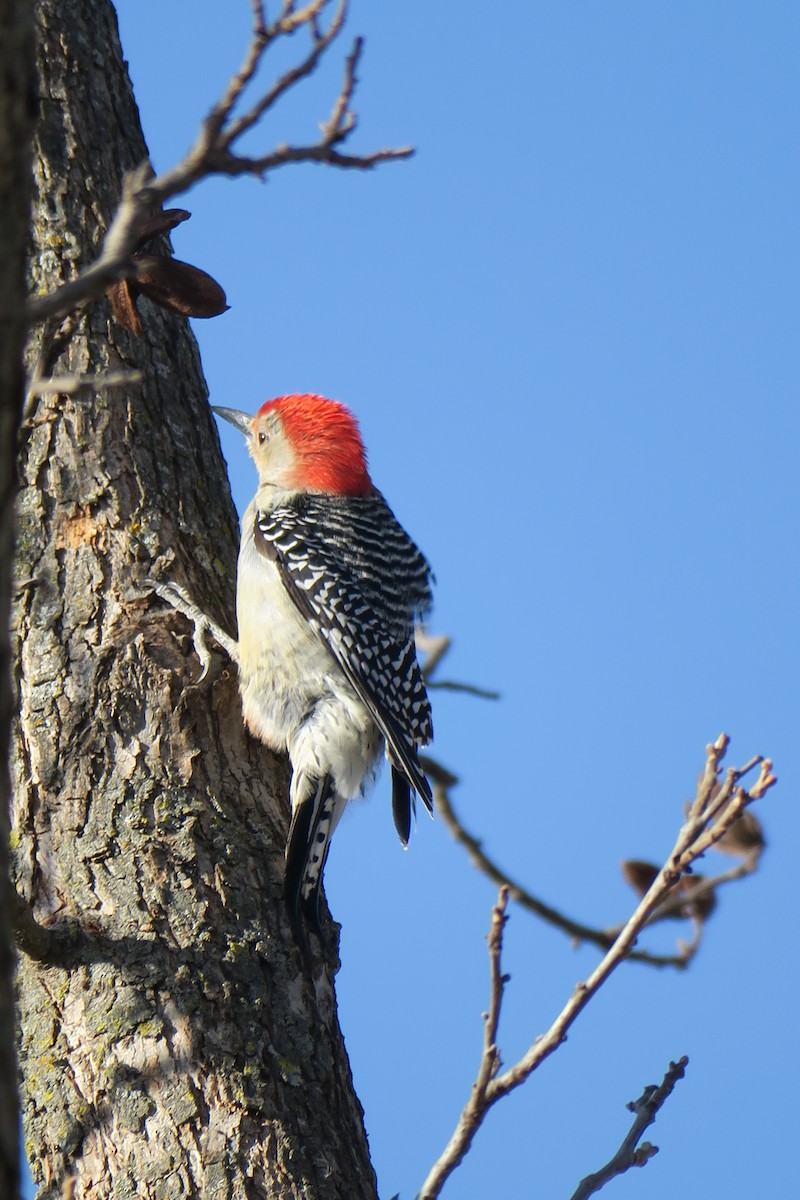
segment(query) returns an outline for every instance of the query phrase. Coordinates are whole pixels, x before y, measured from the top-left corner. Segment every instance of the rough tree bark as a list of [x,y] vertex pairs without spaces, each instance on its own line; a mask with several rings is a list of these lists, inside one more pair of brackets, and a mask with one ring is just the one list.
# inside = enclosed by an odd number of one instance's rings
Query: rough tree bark
[[[333,984],[335,952],[303,962],[292,940],[281,895],[287,815],[286,767],[244,733],[234,669],[222,663],[202,683],[185,621],[140,592],[147,574],[183,582],[208,613],[231,628],[238,530],[195,343],[184,321],[142,301],[145,335],[137,340],[114,322],[104,301],[82,315],[52,368],[57,375],[138,369],[142,384],[79,396],[45,395],[22,432],[15,626],[20,717],[14,764],[16,881],[55,943],[46,962],[22,961],[19,973],[19,1022],[26,1146],[42,1200],[58,1196],[65,1176],[77,1177],[76,1197],[301,1197],[375,1200],[375,1181],[336,1014]],[[91,259],[118,200],[122,174],[147,156],[109,0],[40,0],[36,7],[40,110],[36,141],[32,287],[50,289]],[[52,329],[39,334],[31,355],[49,350]]]
[[14,1046],[13,995],[13,958],[8,881],[8,821],[10,794],[8,755],[13,707],[10,674],[9,616],[12,569],[12,537],[15,482],[15,446],[22,407],[23,387],[22,351],[24,342],[25,270],[31,186],[31,139],[34,111],[32,12],[26,0],[0,0],[0,211],[3,215],[3,230],[0,239],[0,1196],[15,1200],[19,1193],[19,1156],[17,1074]]

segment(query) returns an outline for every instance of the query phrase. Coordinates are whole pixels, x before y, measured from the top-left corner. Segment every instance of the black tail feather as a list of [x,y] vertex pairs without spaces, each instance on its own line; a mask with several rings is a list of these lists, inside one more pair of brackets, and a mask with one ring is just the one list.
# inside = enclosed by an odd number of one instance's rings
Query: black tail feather
[[284,885],[284,894],[292,916],[296,918],[300,910],[301,890],[307,855],[308,837],[313,809],[312,798],[293,810],[286,848],[286,863]]
[[328,853],[332,828],[335,791],[330,775],[320,779],[306,776],[299,784],[304,794],[300,800],[293,795],[293,810],[287,842],[284,892],[295,933],[299,933],[303,923],[320,936],[321,926],[319,905],[323,872]]
[[405,775],[392,764],[392,808],[395,826],[403,846],[407,846],[411,832],[412,798],[411,788]]

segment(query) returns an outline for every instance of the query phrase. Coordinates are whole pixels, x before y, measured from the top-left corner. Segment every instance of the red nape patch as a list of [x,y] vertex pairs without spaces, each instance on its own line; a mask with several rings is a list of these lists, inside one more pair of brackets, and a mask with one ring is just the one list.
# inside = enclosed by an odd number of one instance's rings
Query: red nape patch
[[341,403],[313,394],[291,394],[266,402],[259,411],[260,416],[272,411],[279,413],[285,434],[295,449],[298,460],[297,486],[303,489],[345,495],[359,495],[371,491],[373,486],[367,468],[365,451],[357,421],[350,411]]

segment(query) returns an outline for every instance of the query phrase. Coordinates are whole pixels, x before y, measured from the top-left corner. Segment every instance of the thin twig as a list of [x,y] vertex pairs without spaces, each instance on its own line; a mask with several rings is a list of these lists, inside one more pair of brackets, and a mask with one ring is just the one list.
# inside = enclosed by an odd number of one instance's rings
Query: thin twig
[[131,387],[141,382],[143,377],[142,372],[134,371],[99,372],[82,375],[65,375],[32,381],[28,394],[37,397],[49,394],[75,396],[83,392],[93,393],[119,387]]
[[433,680],[432,676],[451,648],[452,642],[447,635],[431,635],[419,626],[415,632],[417,650],[426,655],[421,667],[422,674],[428,688],[467,694],[483,699],[494,700],[500,699],[500,692],[460,681],[446,680]]
[[[346,4],[341,0],[338,10],[325,34],[313,38],[311,50],[298,65],[288,70],[242,115],[225,128],[225,123],[236,101],[251,77],[248,66],[235,81],[236,86],[221,102],[219,113],[214,115],[223,122],[219,127],[220,135],[217,141],[217,152],[225,153],[246,132],[254,126],[269,109],[273,107],[282,96],[304,78],[312,74],[328,47],[341,32],[346,14]],[[249,58],[254,46],[258,47],[255,67],[259,63],[264,53],[277,38],[293,32],[302,24],[309,24],[328,0],[317,0],[305,10],[290,17],[280,19],[264,33],[263,38],[254,40],[248,53]]]
[[427,688],[443,690],[471,695],[480,698],[495,701],[502,697],[499,692],[474,685],[456,681],[446,680],[440,680],[432,681],[427,680]]
[[478,1089],[484,1094],[490,1080],[495,1077],[501,1066],[501,1061],[497,1045],[497,1038],[504,987],[509,978],[502,973],[501,961],[504,928],[507,919],[506,914],[508,899],[507,889],[501,889],[497,902],[492,911],[492,921],[487,940],[490,963],[490,998],[489,1009],[485,1016],[484,1043],[483,1059],[478,1078]]
[[452,644],[451,638],[446,635],[431,635],[419,625],[414,633],[418,650],[426,655],[425,660],[421,668],[424,679],[428,682],[441,662],[447,654]]
[[413,152],[412,148],[384,149],[361,155],[347,155],[334,150],[326,142],[305,146],[292,146],[282,145],[275,150],[261,157],[248,157],[221,152],[214,156],[212,173],[224,174],[234,177],[244,174],[253,175],[262,178],[271,171],[290,163],[319,163],[347,169],[369,170],[384,162],[409,157]]
[[[422,1188],[418,1200],[429,1200],[438,1195],[445,1180],[465,1157],[491,1103],[487,1098],[487,1092],[501,1065],[497,1042],[498,1028],[504,988],[509,978],[503,974],[501,965],[502,943],[509,889],[502,888],[493,909],[491,926],[487,940],[490,960],[490,1000],[488,1012],[484,1013],[484,1041],[478,1073],[469,1098],[454,1132],[443,1153]],[[429,1190],[434,1172],[444,1162],[447,1168],[436,1190]]]
[[131,257],[137,242],[139,231],[154,207],[155,197],[149,189],[149,182],[152,178],[152,168],[146,163],[140,165],[123,180],[122,198],[103,241],[98,258],[80,273],[77,278],[60,286],[50,293],[30,300],[27,312],[30,324],[49,318],[63,316],[87,302],[100,296],[111,283],[134,274],[135,270]]
[[74,314],[51,317],[44,323],[36,359],[30,375],[30,382],[24,405],[21,430],[25,429],[35,409],[39,397],[35,386],[49,376],[58,358],[71,339],[77,322]]
[[672,1092],[677,1082],[684,1077],[689,1058],[684,1056],[677,1062],[671,1062],[662,1082],[658,1087],[651,1085],[647,1086],[639,1099],[626,1105],[635,1115],[633,1124],[617,1152],[600,1170],[584,1178],[570,1200],[584,1200],[596,1193],[610,1180],[631,1168],[644,1166],[658,1151],[658,1147],[647,1142],[639,1146],[639,1142],[645,1131],[654,1122],[658,1112]]
[[344,81],[340,93],[335,102],[330,118],[322,127],[323,139],[331,146],[345,139],[347,135],[355,129],[357,121],[355,113],[349,108],[356,84],[356,71],[363,49],[363,38],[356,37],[351,52],[346,58]]

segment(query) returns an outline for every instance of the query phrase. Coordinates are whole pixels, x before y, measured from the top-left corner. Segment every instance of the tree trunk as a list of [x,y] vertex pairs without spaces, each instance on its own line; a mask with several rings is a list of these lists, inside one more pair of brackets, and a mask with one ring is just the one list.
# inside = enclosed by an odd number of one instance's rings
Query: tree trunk
[[[18,526],[17,674],[21,714],[15,762],[17,884],[57,942],[48,963],[20,965],[19,1006],[26,1145],[42,1200],[57,1197],[65,1176],[77,1177],[76,1197],[232,1197],[373,1198],[377,1191],[337,1019],[333,983],[336,951],[303,959],[293,942],[282,898],[283,853],[287,824],[287,766],[246,735],[242,724],[235,669],[221,659],[202,682],[186,622],[140,592],[146,575],[182,582],[205,610],[231,628],[238,530],[194,340],[184,320],[140,300],[145,329],[139,340],[115,323],[105,300],[88,307],[55,361],[56,375],[139,370],[142,384],[76,396],[45,395],[23,430]],[[37,14],[41,109],[35,148],[33,289],[50,289],[92,259],[119,197],[122,175],[147,155],[108,0],[39,0]],[[50,329],[31,351],[55,357]]]
[[16,1200],[19,1194],[19,1156],[17,1070],[14,1048],[13,991],[13,958],[8,881],[8,820],[10,796],[8,757],[13,707],[10,674],[9,618],[12,569],[12,537],[15,482],[15,448],[22,406],[23,386],[22,354],[24,338],[25,270],[31,187],[31,147],[34,101],[32,14],[28,0],[0,0],[0,211],[3,215],[3,228],[0,240],[0,1196]]

